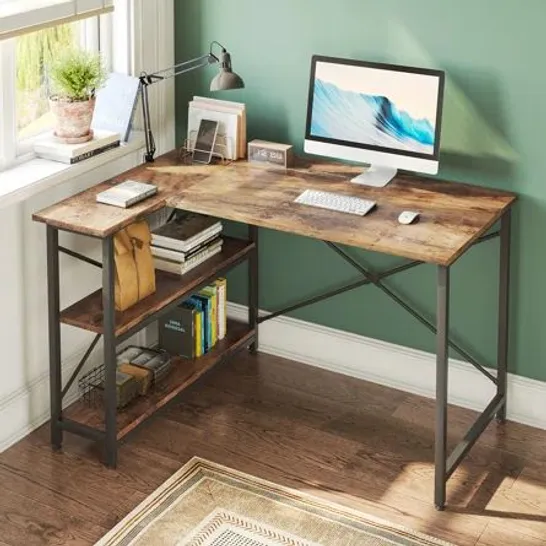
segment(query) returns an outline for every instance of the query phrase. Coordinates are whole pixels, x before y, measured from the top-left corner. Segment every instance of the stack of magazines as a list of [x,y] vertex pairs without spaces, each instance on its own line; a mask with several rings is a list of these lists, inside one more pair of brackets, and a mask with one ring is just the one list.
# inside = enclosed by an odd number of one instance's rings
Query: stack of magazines
[[213,217],[191,213],[185,213],[174,220],[160,227],[152,232],[152,242],[151,247],[156,269],[182,275],[201,264],[208,259],[222,251],[222,244],[221,234],[222,228],[222,223]]

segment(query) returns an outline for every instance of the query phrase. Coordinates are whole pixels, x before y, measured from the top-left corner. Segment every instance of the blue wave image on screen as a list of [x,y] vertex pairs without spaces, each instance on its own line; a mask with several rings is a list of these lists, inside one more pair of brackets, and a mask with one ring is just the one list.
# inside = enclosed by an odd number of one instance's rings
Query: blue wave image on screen
[[367,144],[432,155],[434,153],[435,129],[428,119],[415,119],[406,112],[401,110],[386,96],[369,95],[341,89],[334,84],[316,79],[314,87],[314,97],[311,124],[311,134],[314,136]]

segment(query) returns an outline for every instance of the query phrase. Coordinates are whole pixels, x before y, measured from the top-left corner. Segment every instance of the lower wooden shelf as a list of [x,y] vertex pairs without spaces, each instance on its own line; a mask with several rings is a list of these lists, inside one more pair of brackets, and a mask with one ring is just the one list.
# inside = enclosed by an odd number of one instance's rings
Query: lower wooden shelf
[[[140,397],[135,400],[127,407],[119,410],[117,417],[117,438],[121,439],[136,427],[192,384],[221,360],[227,357],[250,342],[256,332],[247,325],[236,321],[228,320],[227,336],[222,340],[208,353],[197,359],[189,360],[174,357],[171,372],[146,396]],[[80,400],[72,405],[63,412],[64,417],[99,430],[104,430],[104,409],[101,403],[90,406]]]

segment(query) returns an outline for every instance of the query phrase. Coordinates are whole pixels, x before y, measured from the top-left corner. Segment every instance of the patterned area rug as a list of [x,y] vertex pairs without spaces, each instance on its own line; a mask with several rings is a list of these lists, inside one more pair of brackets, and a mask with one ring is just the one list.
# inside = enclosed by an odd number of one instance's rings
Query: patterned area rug
[[195,457],[150,496],[100,541],[95,546],[451,546],[446,543],[363,515],[355,511],[313,497]]

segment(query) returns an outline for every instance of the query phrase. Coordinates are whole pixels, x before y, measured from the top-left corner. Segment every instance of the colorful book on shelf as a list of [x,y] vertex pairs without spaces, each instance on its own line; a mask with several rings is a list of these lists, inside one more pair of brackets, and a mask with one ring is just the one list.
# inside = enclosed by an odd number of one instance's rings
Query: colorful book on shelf
[[204,353],[204,328],[203,324],[204,318],[204,311],[200,308],[196,313],[196,357],[201,357]]
[[195,318],[195,356],[198,357],[202,356],[205,352],[205,313],[202,300],[193,296],[186,300],[188,304],[194,307],[196,311]]
[[223,241],[220,239],[210,246],[206,247],[196,254],[186,262],[179,262],[154,256],[154,268],[179,275],[184,275],[207,260],[220,253],[222,249],[222,245]]
[[218,340],[217,333],[218,300],[217,295],[217,287],[214,285],[210,285],[205,287],[199,291],[199,295],[205,296],[210,298],[210,316],[209,314],[210,322],[209,326],[210,328],[210,346],[211,348],[215,346]]
[[34,151],[38,157],[67,164],[74,164],[90,158],[114,148],[119,147],[120,143],[120,134],[110,131],[96,130],[93,139],[87,142],[78,144],[68,144],[59,139],[51,132],[37,139],[34,144]]
[[188,252],[218,233],[222,230],[222,225],[220,221],[215,218],[203,215],[192,213],[186,213],[175,220],[164,225],[156,229],[152,232],[152,245],[181,252]]
[[213,346],[212,328],[213,318],[213,299],[211,295],[206,295],[201,293],[201,292],[193,296],[200,300],[203,304],[204,335],[204,352],[207,353]]
[[217,288],[218,306],[217,318],[218,328],[218,340],[221,340],[225,338],[227,331],[227,280],[224,278],[219,278],[212,284],[215,284]]
[[196,246],[191,250],[187,252],[182,252],[159,246],[153,244],[151,247],[152,254],[157,257],[182,263],[187,261],[207,247],[211,246],[219,240],[220,240],[220,234],[218,233],[213,235]]

